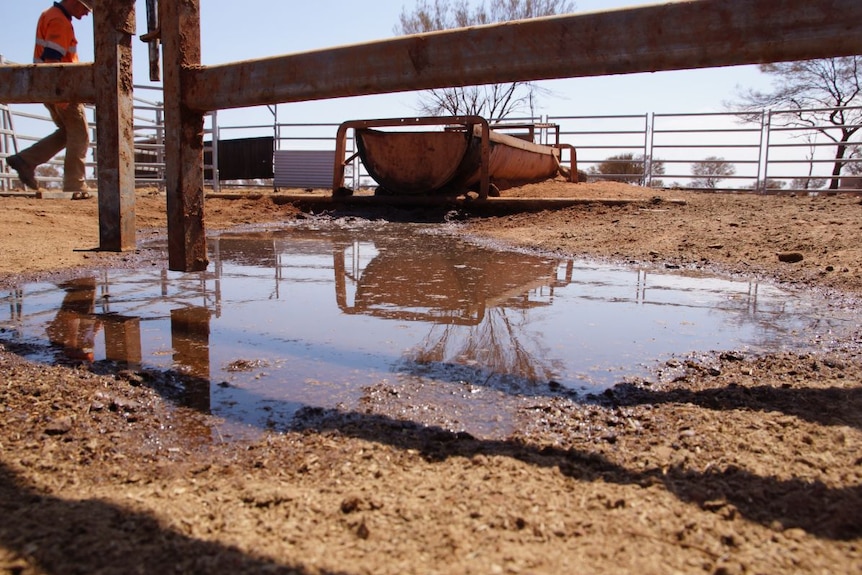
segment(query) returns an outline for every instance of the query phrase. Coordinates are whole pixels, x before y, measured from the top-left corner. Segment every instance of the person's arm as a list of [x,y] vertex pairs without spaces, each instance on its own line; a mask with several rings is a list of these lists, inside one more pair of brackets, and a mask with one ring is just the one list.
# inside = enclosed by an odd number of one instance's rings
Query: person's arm
[[43,62],[48,63],[57,63],[61,62],[63,56],[60,52],[53,48],[45,47],[42,54],[42,58]]

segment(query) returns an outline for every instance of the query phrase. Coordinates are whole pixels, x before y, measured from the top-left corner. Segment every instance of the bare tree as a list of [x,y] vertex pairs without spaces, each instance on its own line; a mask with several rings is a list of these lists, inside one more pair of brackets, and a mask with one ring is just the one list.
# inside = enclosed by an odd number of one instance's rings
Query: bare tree
[[825,186],[827,182],[825,178],[814,177],[815,158],[817,145],[817,139],[818,133],[808,134],[804,135],[809,147],[809,151],[805,158],[808,160],[808,171],[806,177],[800,177],[792,179],[791,186],[794,189],[801,189],[805,190],[814,189],[819,189]]
[[857,145],[853,146],[848,156],[850,160],[845,167],[846,170],[849,174],[857,176],[862,175],[862,146]]
[[736,170],[733,165],[722,158],[715,156],[710,156],[701,161],[693,163],[691,168],[692,174],[695,178],[691,182],[692,187],[711,189],[716,189],[719,182],[731,176],[735,175]]
[[[419,0],[411,13],[402,8],[399,24],[393,30],[398,35],[414,34],[507,21],[533,18],[572,12],[576,6],[568,0],[491,0],[487,8],[484,0],[475,8],[466,0]],[[538,96],[549,92],[531,81],[474,86],[466,86],[427,90],[420,99],[419,108],[423,113],[433,116],[450,115],[479,115],[491,119],[502,119],[518,113],[528,113],[533,116]]]
[[[773,120],[783,127],[811,128],[836,144],[830,189],[838,189],[839,179],[852,138],[862,125],[862,110],[849,108],[862,103],[860,96],[862,55],[846,57],[810,60],[806,61],[761,64],[761,71],[774,77],[774,89],[770,92],[750,90],[743,94],[741,104],[745,110],[755,113],[764,109],[787,109],[787,113],[773,116]],[[749,120],[760,122],[759,114],[756,119],[752,116]]]
[[797,178],[792,178],[790,186],[792,189],[811,190],[816,190],[824,187],[827,182],[826,178],[806,177],[801,177]]

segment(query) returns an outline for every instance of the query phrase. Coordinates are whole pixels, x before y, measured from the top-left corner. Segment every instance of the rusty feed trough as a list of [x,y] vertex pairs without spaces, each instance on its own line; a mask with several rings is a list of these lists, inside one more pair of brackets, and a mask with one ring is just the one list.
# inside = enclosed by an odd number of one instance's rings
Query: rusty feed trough
[[[407,118],[380,120],[353,120],[341,125],[338,132],[336,158],[344,158],[347,130],[354,129],[357,153],[369,174],[380,186],[379,192],[397,195],[457,195],[476,190],[482,199],[508,187],[547,180],[561,174],[571,179],[577,175],[575,150],[571,146],[558,144],[559,134],[557,129],[557,143],[550,146],[533,143],[533,138],[537,125],[519,124],[497,125],[498,129],[527,129],[526,135],[513,136],[491,128],[486,119],[476,116],[461,117]],[[336,162],[333,192],[351,193],[343,185],[345,163]],[[429,126],[442,125],[444,130],[398,131],[382,131],[380,127]],[[570,167],[561,164],[562,149],[570,149]],[[545,128],[554,126],[540,125]]]

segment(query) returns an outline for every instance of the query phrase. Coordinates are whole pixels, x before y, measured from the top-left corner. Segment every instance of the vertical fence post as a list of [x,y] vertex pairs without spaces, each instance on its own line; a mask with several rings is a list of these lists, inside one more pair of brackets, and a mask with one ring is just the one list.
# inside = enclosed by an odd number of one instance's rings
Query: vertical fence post
[[[149,81],[156,82],[160,80],[159,53],[159,38],[154,38],[150,39],[142,38],[148,41],[149,71]],[[146,0],[146,15],[148,36],[156,32],[159,28],[159,24],[157,4],[156,0]]]
[[156,162],[159,166],[157,173],[159,182],[157,187],[164,189],[166,178],[164,165],[165,163],[165,154],[164,150],[165,142],[164,115],[163,113],[164,107],[163,101],[160,107],[157,107],[155,114],[155,120]]
[[646,162],[648,162],[647,169],[647,173],[644,182],[645,187],[650,187],[652,183],[653,167],[655,164],[653,156],[652,158],[654,139],[654,114],[650,113],[645,113],[645,146],[644,157]]
[[[4,131],[2,142],[0,145],[0,152],[4,152],[7,156],[19,152],[18,137],[14,126],[13,113],[11,107],[6,104],[0,104],[0,112],[2,112],[2,128]],[[0,189],[5,191],[12,190],[12,178],[2,177],[0,180]],[[0,66],[11,63],[0,53]]]
[[[4,158],[9,156],[9,142],[10,140],[8,132],[10,129],[8,125],[7,119],[10,115],[7,105],[0,104],[0,118],[2,118],[2,122],[0,122],[0,127],[3,131],[2,139],[0,139],[0,153],[4,154]],[[8,179],[4,177],[0,179],[0,190],[5,191],[10,187]],[[2,56],[0,56],[0,65],[2,65]],[[7,171],[4,167],[3,172]]]
[[208,266],[204,220],[203,161],[203,112],[189,108],[185,97],[186,89],[185,73],[189,68],[201,65],[200,16],[200,0],[159,1],[159,17],[163,50],[163,66],[166,132],[165,137],[168,244],[169,268],[176,271],[203,271]]
[[766,193],[767,187],[769,156],[769,149],[771,138],[771,124],[772,110],[765,110],[762,112],[761,125],[761,136],[760,153],[762,160],[758,162],[757,193]]
[[359,189],[361,182],[361,172],[362,166],[361,161],[357,153],[355,131],[352,133],[348,150],[353,157],[351,175],[352,189]]
[[220,193],[219,153],[219,144],[220,136],[217,111],[212,111],[210,114],[212,140],[211,155],[211,162],[212,188],[214,193]]
[[[274,163],[274,157],[275,151],[279,149],[280,143],[280,136],[281,138],[280,127],[278,121],[278,103],[272,105],[273,125],[273,154],[272,158]],[[275,191],[275,169],[274,171],[275,166],[273,166],[273,191]]]
[[114,251],[135,249],[135,195],[134,182],[132,49],[131,40],[135,32],[135,0],[99,0],[94,11],[96,116],[98,129],[97,161],[100,249]]
[[[0,122],[0,127],[3,131],[2,139],[0,139],[0,153],[4,153],[4,158],[10,154],[10,141],[12,141],[17,154],[17,144],[14,140],[14,130],[12,126],[11,110],[6,104],[0,104],[0,118],[3,118]],[[4,177],[0,179],[0,190],[6,191],[7,189],[11,189],[11,180]],[[4,55],[0,54],[0,65],[4,65],[6,62]]]

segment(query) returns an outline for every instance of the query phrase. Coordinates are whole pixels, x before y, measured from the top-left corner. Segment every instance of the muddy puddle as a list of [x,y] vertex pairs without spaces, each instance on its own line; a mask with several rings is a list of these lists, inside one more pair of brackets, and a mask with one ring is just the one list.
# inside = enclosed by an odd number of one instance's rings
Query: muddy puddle
[[816,348],[859,324],[852,310],[826,304],[824,300],[758,283],[682,275],[482,247],[416,224],[365,224],[349,226],[335,224],[221,236],[210,240],[210,266],[207,272],[186,274],[157,269],[95,271],[62,283],[29,283],[3,294],[0,341],[15,344],[32,359],[48,362],[80,362],[118,369],[165,374],[177,389],[174,399],[223,420],[212,433],[223,439],[253,436],[260,430],[298,427],[311,413],[356,412],[412,421],[487,438],[505,438],[517,428],[519,411],[548,398],[564,395],[578,402],[630,378],[653,378],[656,369],[692,352],[735,350],[750,353],[771,350]]

